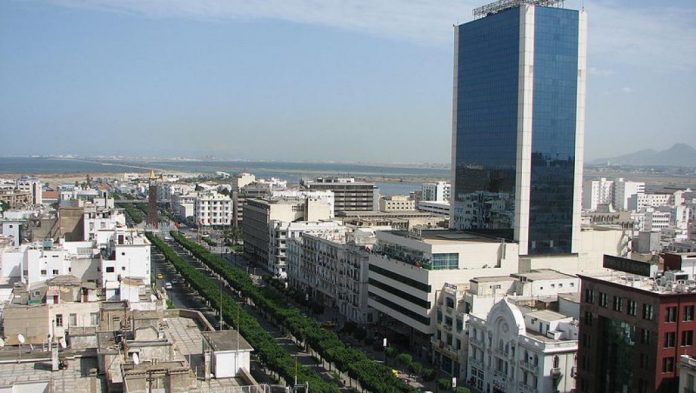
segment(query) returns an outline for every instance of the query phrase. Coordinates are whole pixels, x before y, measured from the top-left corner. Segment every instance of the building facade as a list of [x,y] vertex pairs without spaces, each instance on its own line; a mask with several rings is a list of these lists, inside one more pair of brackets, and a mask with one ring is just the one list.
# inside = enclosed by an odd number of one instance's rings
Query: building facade
[[679,279],[679,275],[667,274],[659,279],[623,274],[593,277],[581,275],[580,335],[577,384],[578,392],[608,392],[627,391],[640,393],[647,392],[676,392],[678,384],[678,365],[681,355],[696,355],[693,337],[696,324],[694,313],[696,306],[696,290],[692,281]]
[[335,212],[344,211],[368,211],[377,210],[375,203],[375,196],[377,192],[375,185],[373,183],[359,182],[352,178],[343,178],[331,177],[323,178],[319,177],[312,181],[302,180],[301,185],[308,190],[331,191],[334,193],[335,207]]
[[199,192],[194,204],[194,213],[197,225],[202,226],[229,226],[232,221],[232,200],[230,197],[212,190]]
[[576,366],[575,359],[578,347],[578,323],[571,317],[548,310],[535,311],[524,307],[519,307],[504,299],[494,305],[486,317],[471,315],[469,322],[469,364],[468,381],[480,391],[497,393],[502,392],[573,392],[575,387],[574,371]]
[[451,187],[450,183],[442,181],[437,182],[429,183],[424,183],[422,186],[422,201],[426,201],[443,202],[449,203],[451,195]]
[[455,48],[452,162],[453,174],[453,204],[451,228],[471,231],[519,242],[521,255],[576,252],[580,226],[585,106],[586,48],[586,12],[553,7],[559,1],[507,1],[494,3],[475,10],[476,20],[455,27]]

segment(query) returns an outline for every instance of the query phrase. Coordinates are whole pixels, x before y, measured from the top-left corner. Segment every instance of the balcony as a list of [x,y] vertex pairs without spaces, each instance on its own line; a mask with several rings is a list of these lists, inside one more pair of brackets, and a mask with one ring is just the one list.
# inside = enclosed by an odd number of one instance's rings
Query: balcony
[[521,360],[520,359],[519,364],[522,368],[528,369],[526,370],[536,371],[538,367],[537,365],[531,362]]

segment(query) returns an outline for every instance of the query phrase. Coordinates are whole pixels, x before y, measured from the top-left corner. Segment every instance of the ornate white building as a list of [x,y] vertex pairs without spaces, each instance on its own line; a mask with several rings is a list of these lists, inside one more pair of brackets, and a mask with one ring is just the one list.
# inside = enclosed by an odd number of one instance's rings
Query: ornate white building
[[469,343],[467,380],[481,392],[530,392],[572,392],[575,387],[576,354],[578,347],[578,322],[571,317],[548,310],[533,310],[522,306],[518,307],[505,298],[493,306],[486,318],[471,314],[469,321]]

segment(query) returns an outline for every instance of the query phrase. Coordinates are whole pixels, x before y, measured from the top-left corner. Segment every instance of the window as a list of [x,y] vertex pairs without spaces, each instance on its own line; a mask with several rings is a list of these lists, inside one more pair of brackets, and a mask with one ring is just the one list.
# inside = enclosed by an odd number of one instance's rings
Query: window
[[70,315],[69,313],[69,326],[77,326],[77,316],[75,313],[71,313]]
[[59,274],[59,270],[57,269],[53,269],[52,272],[53,275],[57,275]]
[[633,316],[637,315],[636,314],[636,303],[634,300],[628,299],[627,302],[627,314]]
[[694,306],[692,305],[688,306],[685,306],[684,309],[684,321],[693,321],[694,319]]
[[641,338],[641,344],[651,344],[652,339],[651,341],[652,334],[649,330],[645,329],[642,329]]
[[621,312],[623,307],[623,299],[617,296],[614,296],[613,299],[613,310],[616,311]]
[[687,331],[682,331],[681,346],[691,346],[693,343],[693,333],[692,329]]
[[593,320],[593,315],[590,311],[587,311],[585,312],[584,321],[587,326],[592,326]]
[[47,270],[43,269],[44,270],[40,270],[40,274],[43,276],[45,276],[47,274]]
[[606,293],[600,292],[599,295],[599,306],[602,307],[606,308],[608,304],[608,297]]
[[57,327],[62,327],[63,325],[63,318],[62,314],[56,314],[55,318],[55,322]]
[[640,353],[640,368],[643,369],[647,368],[648,364],[648,359],[647,354],[643,353]]
[[450,297],[447,297],[446,300],[446,306],[449,308],[453,308],[454,306],[454,299]]
[[92,326],[96,326],[99,325],[100,320],[99,315],[99,313],[90,313],[90,323]]
[[663,358],[662,367],[662,372],[673,372],[674,370],[674,358],[672,357],[665,357],[667,358]]
[[443,315],[441,311],[439,310],[437,310],[437,321],[438,323],[442,323],[443,317]]
[[457,332],[461,332],[463,329],[463,320],[459,318],[457,318],[456,321],[456,330]]
[[553,368],[559,368],[560,362],[559,356],[555,355],[553,359]]
[[654,313],[653,306],[648,304],[644,304],[643,307],[643,319],[650,320],[652,320],[654,317]]
[[106,268],[106,272],[109,273],[113,273],[115,270],[113,266],[107,266]]
[[676,322],[677,318],[677,307],[667,307],[666,309],[665,318],[665,322]]
[[668,348],[675,347],[676,333],[674,332],[666,332],[664,337],[664,348]]

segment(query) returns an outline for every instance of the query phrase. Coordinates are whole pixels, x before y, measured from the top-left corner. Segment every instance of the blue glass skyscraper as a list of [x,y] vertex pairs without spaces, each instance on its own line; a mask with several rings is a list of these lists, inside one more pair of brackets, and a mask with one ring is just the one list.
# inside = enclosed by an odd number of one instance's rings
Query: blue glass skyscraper
[[580,224],[585,98],[585,83],[586,21],[584,12],[556,7],[558,0],[502,0],[475,10],[476,20],[455,27],[454,96],[453,100],[452,205],[451,227],[518,242],[521,255],[564,254],[577,252]]

